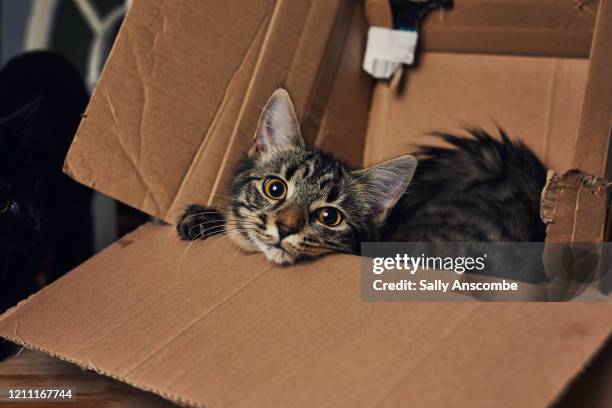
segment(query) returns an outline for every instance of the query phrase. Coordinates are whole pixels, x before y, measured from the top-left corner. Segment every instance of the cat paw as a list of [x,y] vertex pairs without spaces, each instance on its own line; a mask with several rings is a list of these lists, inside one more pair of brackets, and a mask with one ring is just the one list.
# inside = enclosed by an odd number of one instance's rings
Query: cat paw
[[224,227],[224,218],[220,211],[200,205],[190,205],[185,212],[179,219],[176,225],[177,231],[182,240],[190,240],[205,239],[213,235],[223,233]]

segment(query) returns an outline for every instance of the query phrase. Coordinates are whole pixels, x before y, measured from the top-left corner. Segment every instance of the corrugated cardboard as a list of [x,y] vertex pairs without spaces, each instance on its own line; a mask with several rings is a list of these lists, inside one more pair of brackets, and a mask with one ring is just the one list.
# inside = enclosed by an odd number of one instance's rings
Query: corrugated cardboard
[[[489,0],[457,0],[452,10],[434,10],[425,19],[419,47],[425,51],[487,54],[587,58],[589,54],[598,4],[598,0],[542,0],[538,1],[520,0],[493,1]],[[365,0],[366,14],[370,25],[389,27],[393,24],[387,0]]]
[[547,184],[542,193],[542,205],[541,212],[543,221],[549,226],[547,230],[547,242],[602,242],[604,237],[604,231],[607,200],[610,188],[610,182],[600,177],[590,176],[578,170],[571,170],[559,176],[553,172],[549,171]]
[[[332,1],[318,2],[269,1],[251,2],[181,2],[176,7],[157,2],[136,2],[129,12],[104,71],[120,73],[101,76],[66,162],[65,171],[79,181],[168,222],[173,222],[188,202],[212,201],[217,193],[220,203],[232,172],[232,164],[249,149],[253,135],[251,125],[256,122],[268,95],[281,84],[289,89],[300,110],[298,116],[307,115],[305,137],[312,142],[316,136],[311,128],[318,129],[322,114],[313,105],[329,99],[328,94],[315,99],[316,90],[327,88],[335,75],[340,57],[356,60],[358,56],[343,55],[332,46],[328,49],[328,38],[334,38],[343,45],[357,7],[351,2]],[[347,150],[343,158],[358,165],[362,151]],[[338,116],[327,116],[327,125],[338,129],[341,125],[331,123]],[[360,131],[350,125],[344,125],[357,139]],[[319,144],[334,145],[331,137]],[[337,61],[330,61],[322,59],[327,55]]]
[[464,126],[481,126],[496,134],[498,126],[504,128],[512,138],[522,140],[535,151],[547,166],[557,171],[572,169],[574,149],[587,76],[588,60],[549,58],[437,53],[425,53],[420,56],[418,66],[406,72],[403,85],[380,83],[376,85],[373,97],[373,113],[370,119],[364,160],[368,164],[396,155],[400,151],[411,151],[419,143],[436,143],[426,135],[434,130],[460,131]]
[[[360,5],[351,1],[188,1],[177,3],[136,1],[129,12],[64,166],[71,177],[170,223],[191,202],[222,204],[233,162],[249,147],[261,107],[274,88],[283,84],[292,92],[308,140],[357,165],[407,151],[426,131],[453,128],[466,124],[503,125],[511,135],[525,139],[555,171],[573,167],[575,147],[603,134],[584,131],[585,111],[600,124],[601,109],[587,107],[608,102],[593,90],[609,79],[601,62],[611,55],[606,50],[609,0],[601,2],[591,60],[567,57],[586,56],[584,40],[561,46],[568,38],[586,38],[593,11],[590,4],[576,9],[570,1],[455,2],[455,9],[444,13],[444,22],[456,15],[470,16],[465,43],[474,42],[469,50],[424,48],[418,67],[391,83],[374,84],[359,69],[367,23]],[[612,331],[612,307],[608,304],[362,303],[360,296],[360,258],[337,255],[286,269],[270,265],[263,256],[242,254],[223,237],[190,244],[178,240],[172,226],[147,225],[121,240],[74,271],[0,317],[0,335],[150,391],[184,405],[208,407],[237,406],[544,406],[560,398],[571,380],[585,368]],[[578,34],[552,29],[532,30],[547,19],[543,10],[552,10],[550,27],[565,21],[580,21]],[[480,26],[489,34],[502,14],[510,20],[493,42],[473,39]],[[607,151],[591,151],[592,159],[606,163]],[[548,41],[555,45],[549,54],[541,49]],[[521,36],[521,20],[531,29]],[[553,215],[551,222],[561,225],[565,221]],[[447,31],[457,34],[458,22]]]
[[612,306],[606,303],[513,304],[467,303],[361,302],[360,258],[342,255],[330,256],[314,263],[285,268],[270,265],[262,256],[241,254],[224,237],[189,246],[176,239],[171,226],[148,225],[117,242],[97,256],[4,316],[0,324],[1,333],[16,342],[37,348],[183,404],[208,407],[395,406],[409,401],[411,406],[543,406],[555,399],[567,382],[579,372],[609,334],[612,323]]
[[610,146],[610,138],[612,134],[612,76],[609,69],[612,65],[612,54],[610,50],[612,42],[612,1],[602,1],[597,19],[598,24],[593,39],[593,45],[591,50],[589,74],[584,103],[582,107],[580,125],[578,137],[589,142],[576,145],[574,160],[574,166],[597,176],[610,175],[606,170],[606,163]]

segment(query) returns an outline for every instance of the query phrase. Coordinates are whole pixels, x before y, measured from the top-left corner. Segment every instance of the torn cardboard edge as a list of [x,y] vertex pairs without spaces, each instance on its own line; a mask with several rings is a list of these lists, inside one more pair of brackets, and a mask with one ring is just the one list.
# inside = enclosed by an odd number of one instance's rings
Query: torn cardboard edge
[[[3,338],[19,346],[29,349],[40,351],[52,357],[75,365],[82,369],[96,372],[96,373],[124,383],[146,392],[152,393],[181,406],[201,408],[211,408],[205,404],[200,404],[187,398],[165,392],[138,382],[130,381],[123,377],[104,370],[99,369],[92,361],[88,359],[84,362],[66,356],[48,349],[26,341],[19,335],[19,323],[16,323],[13,336],[4,334],[0,334],[0,339]],[[108,251],[112,251],[120,247],[122,248],[126,246],[126,242],[132,242],[140,238],[153,223],[148,223],[143,225],[106,247],[94,256],[99,256]],[[64,275],[45,287],[22,300],[12,307],[0,315],[0,321],[10,317],[15,312],[33,299],[37,297],[42,291],[47,290],[53,286],[60,285],[67,275]]]
[[[186,406],[203,407],[209,407],[208,401],[212,401],[219,395],[207,395],[206,398],[202,398],[182,397],[180,392],[168,392],[174,388],[168,385],[167,387],[159,385],[152,386],[146,385],[152,383],[144,380],[138,375],[134,375],[133,369],[122,371],[117,369],[108,371],[100,368],[102,366],[108,367],[108,361],[100,361],[89,359],[86,351],[82,350],[76,353],[81,357],[67,357],[71,353],[56,353],[52,351],[46,346],[35,345],[31,339],[25,340],[19,334],[19,329],[17,329],[17,334],[13,333],[14,326],[9,323],[14,323],[18,320],[5,315],[0,320],[0,322],[5,322],[3,336],[12,341],[25,347],[42,351],[53,356],[77,365],[82,368],[94,371],[98,373],[126,383],[130,385],[148,392],[151,392],[175,403]],[[570,381],[581,373],[588,365],[598,353],[591,352],[591,350],[600,350],[602,346],[610,336],[610,331],[608,327],[604,327],[594,323],[588,324],[581,330],[581,325],[575,325],[588,315],[589,310],[583,308],[581,313],[574,316],[569,321],[559,325],[554,324],[547,328],[549,336],[555,333],[559,334],[558,330],[565,330],[561,333],[566,333],[572,338],[570,330],[578,330],[578,334],[583,333],[592,333],[588,338],[588,347],[579,346],[578,349],[574,349],[574,356],[568,364],[564,366],[562,375],[558,376],[552,386],[548,387],[546,392],[542,395],[531,395],[536,400],[541,400],[545,398],[547,402],[553,400],[565,390]],[[123,244],[118,242],[110,246],[102,256],[110,257],[114,257],[124,251],[133,249],[132,245],[137,245],[140,240],[140,245],[148,248],[150,242],[143,243],[141,239],[148,239],[157,242],[154,252],[163,247],[163,244],[159,242],[159,237],[167,234],[171,227],[165,226],[154,226],[149,224],[140,228],[125,238]],[[325,265],[329,266],[334,265],[332,258],[328,258],[326,262],[320,265],[320,272],[311,271],[315,274],[303,274],[308,270],[303,266],[298,267],[297,271],[308,287],[312,288],[307,282],[313,283],[313,279],[320,282],[313,287],[319,289],[330,284],[330,281],[335,281],[339,277],[330,276],[326,270]],[[520,304],[515,311],[522,310],[527,313],[528,318],[527,321],[533,323],[538,317],[537,305]],[[600,320],[592,320],[600,323],[609,322],[608,314],[603,310],[609,305],[592,305],[595,310],[595,314]],[[476,334],[478,332],[471,330],[481,326],[477,322],[475,326],[469,326],[466,328],[461,324],[456,327],[458,336],[453,342],[455,344],[461,340],[465,334],[465,329]],[[37,294],[32,296],[27,302],[37,303],[37,307],[46,307],[42,299],[36,299],[41,294],[43,294],[51,288],[55,288],[54,283],[47,288]],[[581,343],[580,337],[573,336],[574,340],[568,343],[560,342],[554,347],[559,347],[559,351],[563,350],[569,347],[575,346]],[[469,323],[474,316],[474,310],[464,310],[467,312],[459,315],[461,323]],[[222,356],[229,352],[230,354],[235,353],[239,354],[246,351],[242,347],[234,345],[229,347],[229,349],[221,350]],[[120,330],[112,334],[115,335],[108,340],[118,345],[123,344],[124,339],[121,334],[124,330]],[[519,339],[524,338],[529,336],[531,332],[528,328],[533,326],[528,323],[527,326],[522,326],[518,329],[520,334]],[[345,267],[343,275],[347,276],[350,275],[354,278],[347,280],[353,283],[349,286],[356,290],[356,285],[358,281],[354,274],[350,273],[351,271]],[[144,358],[145,363],[151,363],[153,367],[160,369],[165,365],[159,365],[160,360],[153,362],[148,358]],[[68,330],[79,330],[77,325],[68,322],[63,323]],[[346,306],[355,305],[355,299],[351,296],[344,296],[343,299],[351,298],[351,301],[341,304]],[[500,343],[501,350],[512,350],[512,346],[505,342]],[[227,335],[232,336],[233,330],[227,330],[227,328],[220,327],[219,329]],[[551,317],[559,317],[564,316],[551,307],[552,312]],[[454,336],[446,335],[442,335],[436,340],[446,341]],[[88,273],[87,264],[74,273]],[[354,314],[355,309],[351,308],[343,307],[344,313]],[[480,370],[475,370],[481,374],[486,373],[486,364],[479,366]],[[294,299],[293,296],[285,296],[285,299],[280,303],[287,305],[291,308],[292,303],[286,303],[287,298]],[[484,306],[475,305],[474,307],[478,308],[479,312],[487,314]],[[27,313],[21,316],[26,320],[35,318],[35,316]],[[278,367],[286,367],[282,364],[287,360],[277,359],[276,363]],[[268,295],[269,302],[263,302],[275,307],[277,305],[276,300],[269,299]],[[206,351],[217,350],[215,344],[214,344],[207,350],[200,350],[206,354]],[[176,249],[180,249],[183,247],[177,242],[175,246],[175,251],[171,254],[176,255]],[[328,274],[329,280],[325,279],[325,283],[320,279],[323,274]],[[214,242],[205,243],[208,250],[212,250],[210,245],[216,245]],[[321,330],[317,329],[319,326],[313,327],[314,333],[322,334]],[[496,308],[503,312],[505,307],[495,305],[491,308]],[[30,320],[31,325],[41,327],[40,323]],[[99,277],[109,271],[99,270],[97,276]],[[390,316],[394,315],[391,310],[385,310],[385,315]],[[251,306],[257,307],[260,301],[255,299]],[[252,264],[254,260],[248,259],[244,259],[245,264]],[[484,316],[480,313],[480,317],[476,321],[484,322]],[[64,293],[70,289],[65,285],[57,285],[63,287]],[[247,350],[245,358],[255,355],[253,350],[250,355]],[[129,374],[121,375],[113,374],[113,372],[125,372]],[[376,318],[368,321],[375,324],[372,328],[376,328]],[[298,308],[292,313],[299,312],[303,312],[304,308]],[[269,282],[261,282],[261,287],[266,287]],[[257,288],[251,288],[253,293],[260,293]],[[123,327],[132,327],[133,331],[138,331],[139,327],[128,326]],[[363,333],[359,332],[362,344],[364,340]],[[363,309],[357,309],[363,312],[370,307],[366,305]],[[503,313],[506,319],[510,310],[505,309],[506,313]],[[352,262],[353,267],[358,266],[360,262]],[[355,318],[355,321],[349,327],[358,322],[361,318]],[[287,276],[287,279],[294,280],[295,276]],[[223,406],[219,403],[215,403],[211,406]],[[192,315],[185,320],[191,321],[193,317]],[[350,349],[351,342],[347,342],[347,347]],[[111,271],[111,277],[118,277]],[[174,355],[171,353],[166,353],[166,357]],[[575,356],[575,353],[579,353],[581,357],[579,358]],[[222,341],[226,336],[222,336],[218,341]],[[407,356],[411,353],[406,354],[402,352],[399,354]],[[51,308],[58,308],[57,303]],[[394,391],[391,395],[398,397]],[[223,375],[228,375],[227,369]],[[280,277],[273,277],[274,281]],[[443,307],[441,310],[450,310]],[[130,241],[134,243],[126,245]],[[222,269],[218,269],[215,273],[217,273]],[[280,272],[277,268],[274,272]],[[390,327],[388,324],[382,327]],[[180,348],[180,345],[176,345],[176,348]],[[48,301],[48,292],[43,297],[46,295]],[[22,306],[21,312],[25,311]],[[78,319],[78,316],[71,315]],[[600,328],[593,328],[594,325]],[[513,364],[511,361],[506,364]],[[270,334],[270,330],[265,332]],[[366,339],[371,337],[366,335]],[[323,367],[327,366],[327,363],[322,366]],[[414,306],[419,307],[418,303]],[[409,304],[406,309],[411,307]],[[215,301],[213,305],[218,304]],[[65,279],[67,276],[59,280]],[[232,308],[230,312],[235,310]],[[329,363],[333,363],[333,359]],[[339,285],[344,287],[344,284]],[[318,293],[318,290],[313,291]],[[540,342],[540,347],[543,345]],[[543,374],[544,370],[543,371],[539,374]],[[534,402],[534,399],[529,400]],[[435,361],[435,354],[433,357]],[[512,308],[513,306],[507,306]],[[592,328],[594,330],[588,330]],[[463,335],[461,334],[463,329]],[[334,292],[333,290],[330,294]],[[579,317],[581,315],[584,317]]]
[[[547,242],[602,242],[608,203],[608,194],[612,189],[612,182],[604,178],[591,175],[577,169],[572,169],[560,175],[549,169],[546,182],[541,194],[541,200],[540,217],[547,226]],[[588,220],[581,211],[586,204],[588,213]],[[582,231],[579,236],[575,234],[579,227]]]
[[612,189],[612,182],[604,178],[588,174],[578,169],[572,169],[560,175],[551,170],[547,171],[547,179],[541,195],[541,206],[540,215],[543,222],[548,225],[554,222],[554,211],[561,188],[570,188],[575,190],[582,189],[586,189],[599,197],[603,197],[608,192]]
[[200,408],[210,408],[209,405],[196,403],[195,401],[162,391],[161,390],[138,383],[129,381],[122,377],[115,375],[110,372],[98,369],[90,360],[86,365],[75,359],[72,359],[46,349],[24,341],[19,338],[16,327],[16,337],[4,335],[0,335],[0,338],[4,338],[14,343],[19,346],[29,349],[40,351],[54,358],[73,364],[82,369],[92,371],[96,373],[121,382],[143,391],[152,393],[161,397],[180,406]]

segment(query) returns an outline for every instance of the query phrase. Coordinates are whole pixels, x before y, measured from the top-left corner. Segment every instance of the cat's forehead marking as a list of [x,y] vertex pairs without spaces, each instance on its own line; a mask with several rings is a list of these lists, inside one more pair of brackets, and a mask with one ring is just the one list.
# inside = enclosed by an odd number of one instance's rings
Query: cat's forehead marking
[[286,166],[284,174],[286,181],[290,181],[295,174],[298,169],[299,169],[300,165],[299,163],[290,163]]
[[319,186],[318,186],[321,191],[325,191],[327,189],[332,185],[335,183],[335,179],[331,174],[327,174],[319,179],[318,182],[319,182]]
[[336,201],[339,197],[340,193],[340,188],[336,185],[332,185],[329,189],[327,193],[327,197],[326,200],[331,203]]
[[309,161],[305,167],[304,174],[303,176],[305,179],[315,175],[315,164],[313,161]]

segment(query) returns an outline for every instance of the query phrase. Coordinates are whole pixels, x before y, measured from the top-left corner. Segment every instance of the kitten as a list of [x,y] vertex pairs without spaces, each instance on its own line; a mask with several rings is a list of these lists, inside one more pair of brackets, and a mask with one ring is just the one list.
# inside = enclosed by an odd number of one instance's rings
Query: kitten
[[545,169],[533,153],[521,144],[513,144],[502,131],[501,143],[482,131],[472,131],[472,139],[448,135],[439,135],[456,148],[423,147],[416,154],[422,158],[417,171],[417,159],[411,155],[404,155],[362,170],[353,170],[333,157],[305,144],[301,136],[292,103],[286,91],[278,89],[268,101],[259,122],[253,145],[246,158],[239,163],[233,180],[230,203],[223,212],[197,205],[190,206],[177,223],[177,229],[181,238],[188,240],[201,239],[223,232],[246,251],[261,252],[273,263],[287,264],[333,252],[359,254],[361,242],[399,240],[418,241],[527,241],[544,240],[544,226],[539,219],[539,194],[545,182]]
[[306,145],[301,137],[293,105],[287,92],[279,89],[270,98],[260,119],[254,142],[247,156],[237,167],[232,187],[232,199],[223,215],[200,206],[190,206],[178,224],[179,233],[183,239],[197,239],[222,230],[243,249],[253,252],[263,252],[270,261],[277,263],[292,263],[300,259],[316,257],[329,252],[358,253],[362,241],[379,239],[380,227],[389,211],[405,191],[416,168],[416,159],[410,155],[402,156],[363,170],[352,170],[331,156]]

